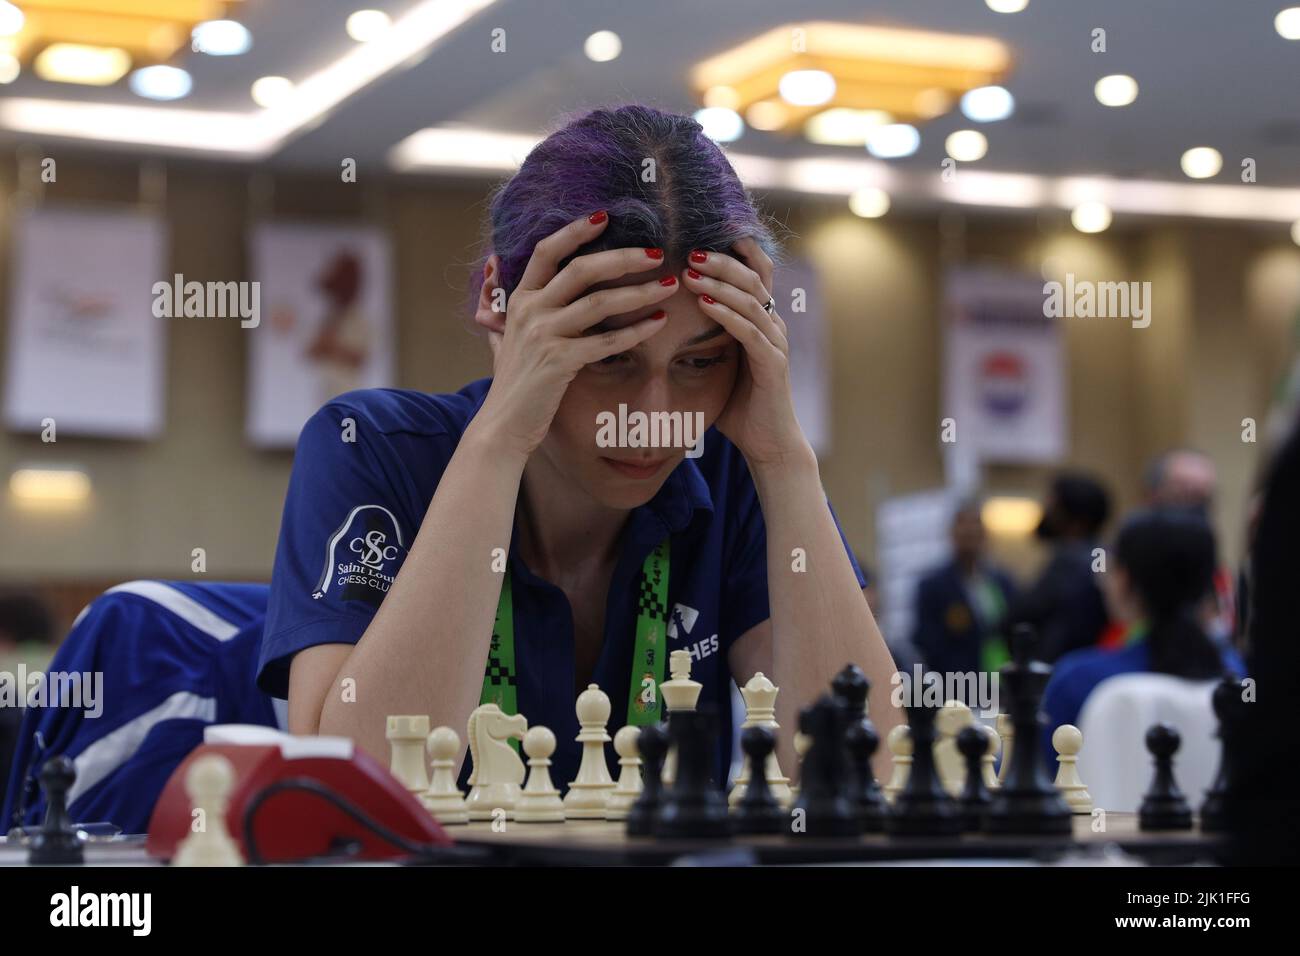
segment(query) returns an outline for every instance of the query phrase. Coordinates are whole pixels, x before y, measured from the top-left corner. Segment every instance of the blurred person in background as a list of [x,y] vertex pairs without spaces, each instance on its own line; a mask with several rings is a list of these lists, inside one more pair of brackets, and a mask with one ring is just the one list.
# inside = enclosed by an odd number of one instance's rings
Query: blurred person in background
[[1109,620],[1105,600],[1096,578],[1098,539],[1110,513],[1110,496],[1104,487],[1089,475],[1067,471],[1054,477],[1036,535],[1053,549],[1046,566],[1032,586],[1013,604],[1010,624],[1029,623],[1039,635],[1038,658],[1050,663],[1073,650],[1095,646],[1105,631]]
[[10,706],[8,694],[25,695],[29,685],[18,680],[22,664],[28,672],[42,671],[49,659],[54,627],[52,613],[40,599],[26,595],[0,596],[0,679],[14,686],[7,688],[5,699],[0,702],[0,782],[7,779],[13,760],[23,713],[22,706]]
[[997,670],[1008,658],[1004,629],[1008,612],[1017,592],[1010,576],[986,558],[986,532],[982,518],[982,502],[972,498],[960,502],[953,513],[950,528],[952,559],[920,578],[915,595],[915,627],[911,641],[922,657],[927,670],[945,673],[967,673]]
[[1066,654],[1056,663],[1042,702],[1048,721],[1043,730],[1043,746],[1051,761],[1056,759],[1050,741],[1052,731],[1063,723],[1076,724],[1086,699],[1106,678],[1129,673],[1160,673],[1195,681],[1215,680],[1228,672],[1245,675],[1245,665],[1235,651],[1218,646],[1207,633],[1198,610],[1217,566],[1215,536],[1204,515],[1197,510],[1168,507],[1138,511],[1125,521],[1114,545],[1114,565],[1106,576],[1108,605],[1116,618],[1124,623],[1124,641],[1120,648],[1090,648]]

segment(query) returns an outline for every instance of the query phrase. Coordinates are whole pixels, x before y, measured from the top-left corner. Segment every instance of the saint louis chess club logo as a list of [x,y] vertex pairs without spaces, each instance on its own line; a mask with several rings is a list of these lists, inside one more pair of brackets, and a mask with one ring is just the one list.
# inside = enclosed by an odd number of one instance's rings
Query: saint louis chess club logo
[[1029,371],[1023,358],[1014,352],[1000,351],[986,354],[978,365],[978,388],[982,403],[989,412],[997,416],[1012,416],[1022,411],[1029,397],[1030,386]]
[[381,505],[369,504],[355,507],[328,540],[325,565],[312,598],[320,600],[334,587],[340,600],[359,600],[377,607],[391,586],[405,554],[404,538],[398,521],[391,511]]

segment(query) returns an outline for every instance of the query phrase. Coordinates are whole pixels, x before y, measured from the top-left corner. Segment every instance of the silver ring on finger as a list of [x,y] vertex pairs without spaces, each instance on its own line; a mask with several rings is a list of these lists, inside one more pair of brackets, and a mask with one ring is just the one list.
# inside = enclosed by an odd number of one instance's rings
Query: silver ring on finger
[[769,296],[768,300],[762,307],[769,315],[773,315],[775,312],[775,307],[776,305],[774,297]]

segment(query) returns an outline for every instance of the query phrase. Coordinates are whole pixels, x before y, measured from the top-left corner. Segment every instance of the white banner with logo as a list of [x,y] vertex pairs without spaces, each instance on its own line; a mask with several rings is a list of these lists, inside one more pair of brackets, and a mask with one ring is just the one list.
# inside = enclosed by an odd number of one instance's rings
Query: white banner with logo
[[393,332],[389,246],[383,231],[367,226],[274,223],[257,226],[251,239],[253,278],[260,283],[261,321],[252,332],[247,429],[251,442],[263,447],[292,447],[305,421],[329,399],[352,389],[392,386],[394,378]]
[[972,470],[983,462],[1029,463],[1058,461],[1067,449],[1066,385],[1059,321],[1045,316],[1043,282],[1037,275],[990,268],[951,269],[946,278],[944,312],[945,364],[943,408],[952,428],[942,433],[951,484],[960,487],[970,484]]
[[19,210],[12,223],[11,289],[4,398],[6,425],[20,431],[46,431],[52,421],[55,437],[68,434],[137,439],[156,437],[163,429],[167,320],[154,315],[152,285],[165,277],[166,228],[158,217],[135,210],[113,211],[42,207]]

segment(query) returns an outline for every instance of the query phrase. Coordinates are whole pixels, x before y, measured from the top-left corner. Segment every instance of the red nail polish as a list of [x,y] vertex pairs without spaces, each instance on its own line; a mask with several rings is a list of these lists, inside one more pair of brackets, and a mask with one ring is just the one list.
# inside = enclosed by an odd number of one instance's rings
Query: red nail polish
[[670,276],[665,276],[659,279],[659,284],[666,287],[670,287],[676,284],[677,280],[675,276],[668,275]]
[[701,274],[692,268],[688,268],[687,271],[688,276],[693,279],[699,279],[702,277]]
[[707,304],[713,304],[717,301],[707,294],[703,294],[701,298]]
[[663,249],[655,247],[653,248],[645,248],[645,254],[650,258],[656,260],[662,260],[664,255]]
[[653,320],[662,320],[666,318],[667,314],[665,310],[660,309],[653,313],[649,318]]
[[591,214],[588,219],[591,224],[595,225],[603,223],[607,218],[607,212],[602,209]]
[[707,252],[696,250],[691,252],[689,257],[691,261],[701,263],[707,262],[708,256]]

